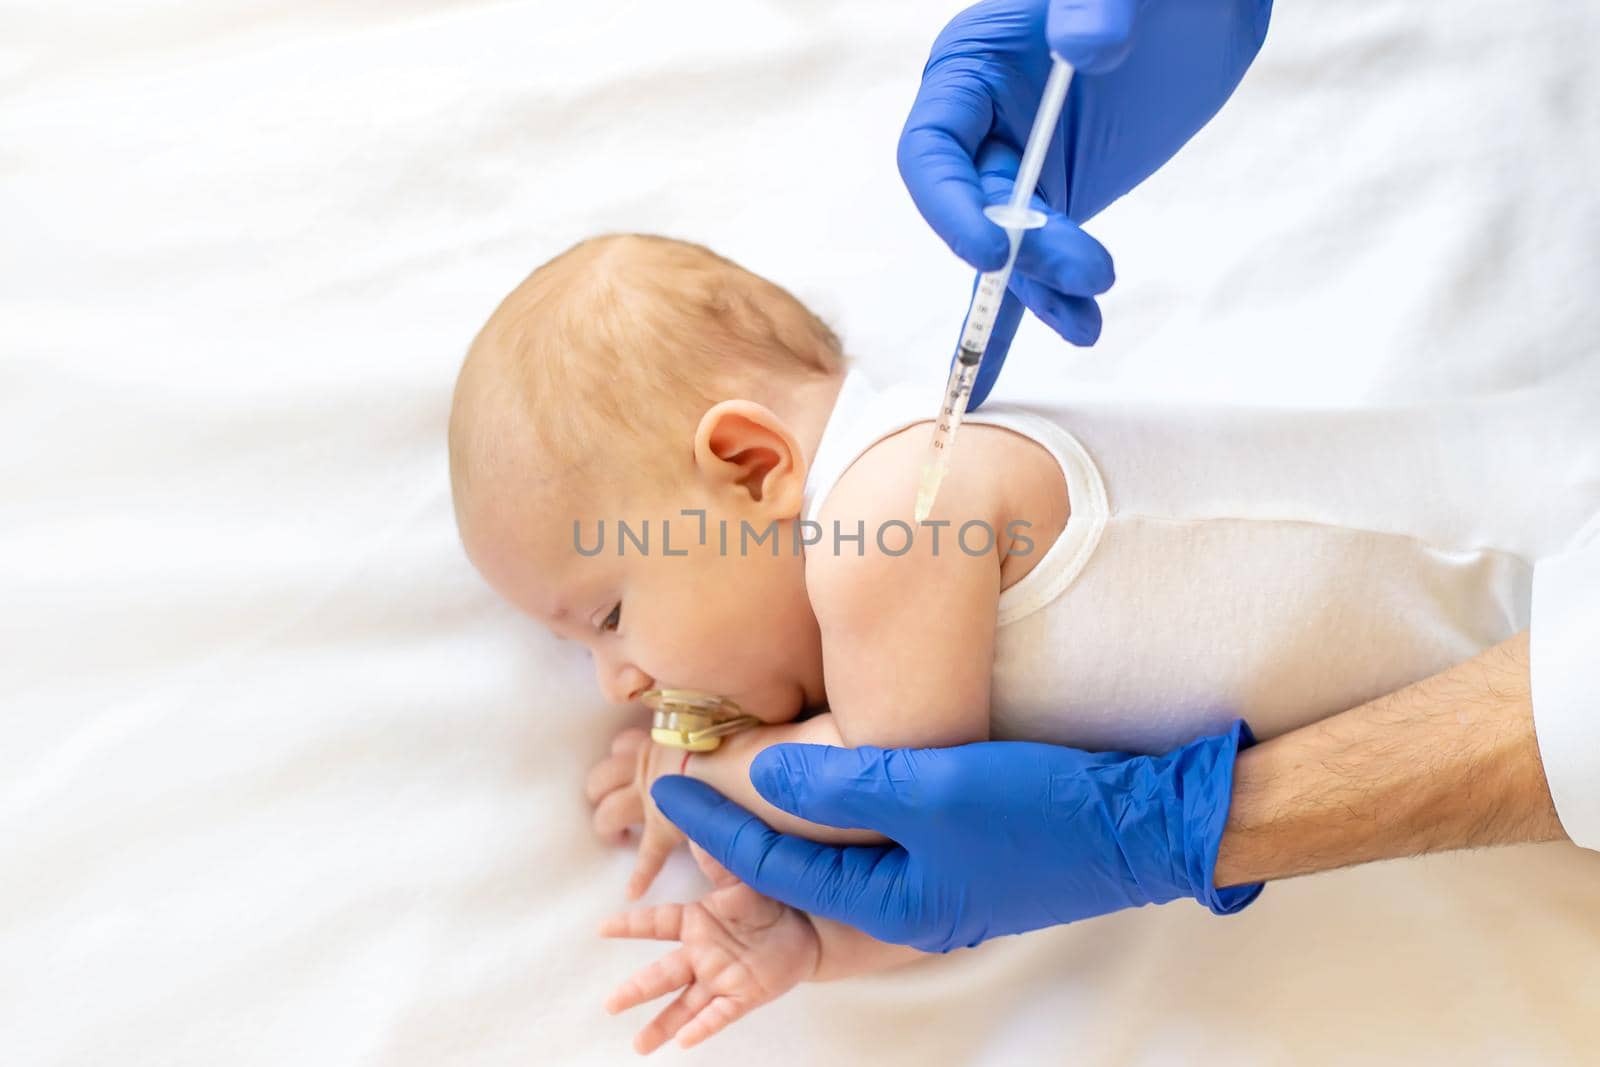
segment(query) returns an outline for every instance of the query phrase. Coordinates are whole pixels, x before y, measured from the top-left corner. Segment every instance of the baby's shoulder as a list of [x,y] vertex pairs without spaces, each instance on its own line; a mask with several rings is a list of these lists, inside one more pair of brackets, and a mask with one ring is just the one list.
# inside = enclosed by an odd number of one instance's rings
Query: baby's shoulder
[[[920,422],[885,437],[862,453],[839,478],[817,514],[819,542],[807,553],[806,572],[814,603],[832,599],[855,608],[874,597],[895,595],[907,582],[944,581],[956,576],[949,571],[1003,566],[1009,545],[1004,535],[1010,521],[1051,512],[1049,482],[1062,483],[1060,467],[1040,444],[1002,427],[969,423],[961,428],[960,446],[952,458],[929,516],[921,525],[915,521],[916,496],[929,449],[932,422]],[[1060,495],[1064,522],[1064,490]],[[973,552],[981,544],[991,550]]]
[[[915,503],[929,451],[933,423],[919,422],[888,435],[864,450],[840,475],[818,511],[818,520],[828,526],[834,523],[849,529],[862,522],[873,542],[877,526],[916,528]],[[1002,472],[1011,446],[1000,438],[1016,436],[992,427],[970,425],[962,428],[960,447],[947,468],[927,525],[994,519],[1002,498]]]

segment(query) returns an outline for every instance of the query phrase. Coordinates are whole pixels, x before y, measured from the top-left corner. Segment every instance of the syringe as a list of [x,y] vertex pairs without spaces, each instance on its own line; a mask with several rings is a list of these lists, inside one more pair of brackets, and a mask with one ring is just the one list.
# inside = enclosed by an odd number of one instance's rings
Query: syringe
[[985,207],[985,216],[1008,232],[1009,254],[1003,268],[980,275],[968,311],[934,431],[930,454],[922,470],[914,512],[917,524],[927,519],[950,461],[951,452],[1012,271],[1024,231],[1044,226],[1045,216],[1029,206],[1074,71],[1068,63],[1052,53],[1052,65],[1025,148],[1009,204]]

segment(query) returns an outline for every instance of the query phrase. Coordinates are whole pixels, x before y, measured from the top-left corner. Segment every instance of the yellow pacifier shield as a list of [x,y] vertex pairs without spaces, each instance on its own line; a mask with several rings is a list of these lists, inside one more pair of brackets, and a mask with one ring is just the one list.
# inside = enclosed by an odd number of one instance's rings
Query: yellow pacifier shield
[[657,744],[693,752],[708,752],[717,749],[724,737],[757,724],[759,720],[744,713],[736,703],[716,695],[693,690],[657,689],[645,692],[640,699],[653,712],[651,738]]

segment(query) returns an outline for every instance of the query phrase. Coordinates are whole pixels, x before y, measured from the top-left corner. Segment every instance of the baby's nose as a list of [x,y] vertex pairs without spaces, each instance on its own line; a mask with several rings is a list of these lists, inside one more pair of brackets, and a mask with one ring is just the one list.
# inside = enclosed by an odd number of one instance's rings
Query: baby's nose
[[619,668],[609,670],[604,666],[600,666],[601,674],[600,683],[603,693],[610,702],[621,704],[630,704],[638,701],[641,695],[651,687],[651,679],[643,672],[632,666],[625,665]]

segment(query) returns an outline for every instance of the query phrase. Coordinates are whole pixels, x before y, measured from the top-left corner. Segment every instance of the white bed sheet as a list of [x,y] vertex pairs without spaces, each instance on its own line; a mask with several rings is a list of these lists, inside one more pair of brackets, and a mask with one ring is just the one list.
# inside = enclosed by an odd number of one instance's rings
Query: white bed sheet
[[[970,278],[917,219],[894,174],[894,142],[928,46],[955,3],[746,0],[719,3],[244,0],[206,3],[0,2],[0,703],[0,1060],[21,1064],[605,1064],[623,1062],[638,1015],[607,1019],[601,997],[656,947],[599,943],[589,931],[619,900],[627,859],[590,841],[579,782],[621,718],[601,706],[580,651],[556,646],[491,598],[466,565],[452,533],[442,441],[450,384],[466,341],[504,291],[545,256],[596,230],[643,229],[698,238],[789,286],[828,317],[873,373],[941,373]],[[1374,1],[1281,4],[1263,55],[1230,108],[1166,171],[1094,224],[1120,267],[1103,345],[1077,353],[1027,328],[1001,391],[1062,374],[1083,388],[1256,403],[1460,394],[1595,375],[1600,348],[1600,80],[1593,4]],[[896,975],[799,990],[686,1058],[701,1063],[1130,1063],[1582,1062],[1600,1039],[1600,856],[1542,846],[1390,864],[1272,886],[1254,909],[1224,922],[1179,905],[1006,941]],[[658,896],[690,892],[695,875],[678,863]]]

